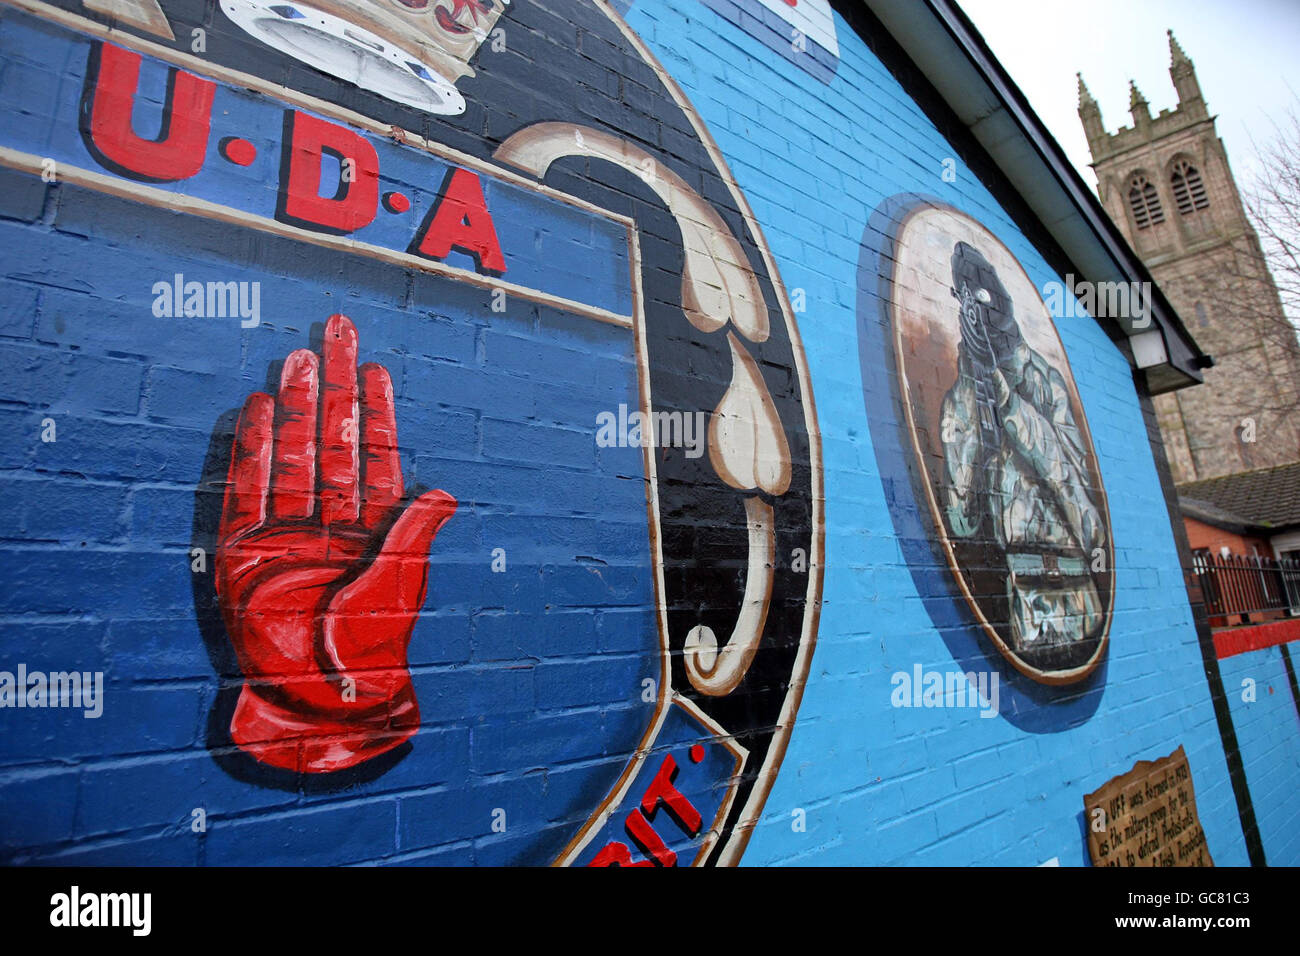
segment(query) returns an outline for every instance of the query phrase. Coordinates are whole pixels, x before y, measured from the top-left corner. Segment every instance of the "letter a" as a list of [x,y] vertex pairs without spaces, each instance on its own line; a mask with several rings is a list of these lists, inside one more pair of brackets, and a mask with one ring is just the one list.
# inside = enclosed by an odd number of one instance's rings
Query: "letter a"
[[427,218],[410,250],[414,254],[442,261],[453,249],[473,256],[479,270],[501,275],[507,269],[478,175],[468,170],[456,167],[447,178],[437,204]]

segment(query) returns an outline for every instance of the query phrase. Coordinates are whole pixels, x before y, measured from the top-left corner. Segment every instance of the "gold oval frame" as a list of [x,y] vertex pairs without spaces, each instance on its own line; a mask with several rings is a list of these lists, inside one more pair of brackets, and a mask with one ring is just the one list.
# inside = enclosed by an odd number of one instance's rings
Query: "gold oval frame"
[[[921,201],[906,212],[893,231],[888,303],[891,336],[900,397],[915,465],[919,467],[934,532],[942,546],[950,574],[980,628],[1004,658],[1017,671],[1037,683],[1054,686],[1075,684],[1093,673],[1107,653],[1113,616],[1115,589],[1115,553],[1108,497],[1104,486],[1099,459],[1069,359],[1054,320],[1041,295],[1018,258],[993,232],[969,214],[941,202]],[[1018,310],[1016,318],[1029,342],[1032,336],[1040,344],[1051,341],[1086,450],[1105,524],[1108,591],[1104,609],[1105,620],[1095,651],[1084,664],[1058,671],[1044,671],[1023,661],[1001,636],[972,591],[968,576],[960,564],[935,491],[935,478],[926,460],[932,457],[922,443],[920,432],[929,430],[929,423],[918,423],[912,378],[908,375],[909,363],[897,290],[910,288],[906,282],[900,282],[900,272],[908,267],[899,251],[907,247],[906,236],[918,217],[938,214],[966,223],[970,233],[951,237],[948,246],[961,239],[986,254],[995,250],[998,259],[1013,266],[1020,285],[1033,291],[1033,301],[1047,322],[1028,329]],[[933,331],[935,320],[934,313],[923,313],[926,329]],[[1023,296],[1011,296],[1018,307],[1026,300]],[[946,293],[941,301],[930,300],[937,307],[950,299]],[[911,292],[926,301],[918,288]]]

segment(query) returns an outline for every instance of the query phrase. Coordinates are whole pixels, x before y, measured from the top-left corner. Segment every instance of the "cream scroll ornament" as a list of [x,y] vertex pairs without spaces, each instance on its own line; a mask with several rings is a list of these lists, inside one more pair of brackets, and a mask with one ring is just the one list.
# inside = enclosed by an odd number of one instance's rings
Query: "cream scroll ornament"
[[[630,141],[590,127],[550,122],[532,125],[512,135],[496,151],[495,158],[542,178],[557,159],[578,155],[604,159],[638,176],[663,200],[681,231],[684,249],[682,300],[686,318],[700,331],[712,334],[729,323],[749,342],[762,343],[770,336],[768,313],[760,285],[738,240],[715,210],[684,181]],[[709,428],[709,459],[720,479],[740,491],[760,491],[777,498],[788,490],[791,479],[790,452],[778,414],[758,367],[735,333],[726,333],[732,357],[732,380],[711,417]],[[721,646],[712,628],[700,624],[690,630],[684,644],[684,665],[694,689],[709,696],[725,696],[735,689],[748,671],[760,643],[774,587],[775,535],[773,507],[756,494],[745,499],[749,541],[749,557],[742,605],[730,638]]]

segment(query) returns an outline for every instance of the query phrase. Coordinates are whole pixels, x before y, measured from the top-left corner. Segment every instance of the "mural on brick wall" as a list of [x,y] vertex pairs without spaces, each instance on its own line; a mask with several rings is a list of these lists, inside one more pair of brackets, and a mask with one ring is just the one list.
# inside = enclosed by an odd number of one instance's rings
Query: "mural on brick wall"
[[[201,447],[177,430],[160,474],[198,479],[184,514],[172,499],[158,518],[176,559],[161,572],[126,572],[114,586],[185,619],[168,593],[190,589],[192,640],[203,642],[216,682],[207,707],[206,750],[247,803],[294,791],[315,798],[408,790],[396,852],[447,845],[447,861],[636,865],[736,863],[780,765],[813,651],[821,580],[821,473],[812,398],[792,308],[748,206],[691,105],[610,6],[571,0],[319,0],[270,4],[253,0],[5,0],[0,53],[14,82],[30,80],[29,122],[5,125],[0,163],[36,177],[53,168],[67,216],[85,208],[102,247],[130,254],[81,257],[86,284],[127,304],[113,347],[148,358],[160,397],[174,374],[186,384],[153,407],[152,424],[204,429]],[[55,233],[41,233],[30,253],[57,267],[80,255]],[[40,83],[44,63],[62,64],[63,84]],[[262,847],[252,838],[233,858],[257,860]],[[129,733],[107,745],[134,752]]]
[[[928,15],[885,27],[867,4],[841,0],[0,0],[0,649],[0,861],[13,864],[300,865],[1088,864],[1096,820],[1079,796],[1184,743],[1206,844],[1220,865],[1295,856],[1287,784],[1278,735],[1288,724],[1285,661],[1196,639],[1164,492],[1147,392],[1114,328],[1045,299],[1074,286],[1067,257],[926,79],[905,52],[944,24]],[[1201,677],[1218,650],[1228,709]]]
[[702,0],[713,10],[758,40],[789,63],[824,83],[830,83],[835,74],[839,59],[839,46],[834,15],[827,0]]
[[877,213],[888,220],[888,243],[872,264],[877,275],[872,297],[879,314],[880,342],[896,375],[891,384],[898,415],[902,466],[913,494],[895,514],[896,521],[919,521],[933,548],[916,552],[910,559],[942,621],[956,609],[1016,672],[1046,687],[1074,684],[1091,676],[1105,655],[1113,600],[1113,556],[1107,504],[1097,460],[1065,350],[1040,294],[1010,251],[982,223],[946,205],[918,197],[900,197]]

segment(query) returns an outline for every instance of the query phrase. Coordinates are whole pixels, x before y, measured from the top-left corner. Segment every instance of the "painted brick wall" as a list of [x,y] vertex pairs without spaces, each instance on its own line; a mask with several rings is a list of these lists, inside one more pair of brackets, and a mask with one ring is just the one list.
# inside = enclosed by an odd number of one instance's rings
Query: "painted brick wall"
[[1271,865],[1295,865],[1300,858],[1297,836],[1296,806],[1292,796],[1296,775],[1300,770],[1300,753],[1295,734],[1294,681],[1280,646],[1231,656],[1221,663],[1260,832]]
[[[876,56],[855,39],[843,44],[835,83],[828,91],[807,77],[788,73],[773,97],[753,98],[738,79],[772,56],[742,33],[709,49],[679,38],[709,38],[725,27],[685,2],[666,12],[637,9],[654,26],[635,25],[680,56],[688,88],[727,154],[778,255],[787,286],[808,289],[810,318],[800,325],[810,352],[827,464],[827,497],[838,504],[828,532],[826,595],[814,671],[783,771],[745,861],[749,864],[794,863],[1037,864],[1056,858],[1064,865],[1084,863],[1082,795],[1138,760],[1164,756],[1178,739],[1188,747],[1201,815],[1217,863],[1245,863],[1243,843],[1174,547],[1152,461],[1146,451],[1138,402],[1126,362],[1091,321],[1061,321],[1058,326],[1076,372],[1111,500],[1119,570],[1111,661],[1100,706],[1086,722],[1050,733],[1030,734],[970,712],[892,708],[890,675],[914,666],[954,668],[907,574],[868,446],[878,430],[864,415],[858,357],[843,345],[855,335],[856,272],[864,218],[890,192],[924,191],[971,212],[994,227],[1042,284],[1053,276],[1001,207]],[[791,810],[807,810],[808,833],[792,832]],[[957,182],[942,182],[943,161],[957,158]],[[787,145],[775,158],[758,148],[770,142]],[[843,786],[846,766],[855,783]]]
[[[71,707],[0,708],[0,856],[11,862],[231,864],[532,864],[610,859],[775,864],[1087,865],[1083,796],[1133,765],[1186,747],[1209,849],[1218,865],[1246,864],[1246,844],[1139,393],[1125,356],[1089,317],[1055,320],[1108,508],[1106,633],[1082,680],[1055,686],[1024,676],[975,623],[941,557],[900,448],[904,419],[881,317],[883,236],[902,224],[895,200],[906,195],[980,229],[1039,290],[1065,271],[1011,196],[930,102],[890,72],[896,56],[856,8],[757,2],[673,0],[604,4],[513,1],[455,88],[466,100],[463,113],[431,114],[289,60],[206,4],[202,12],[163,2],[177,40],[130,28],[105,40],[101,20],[69,0],[31,12],[0,5],[0,98],[6,150],[0,180],[0,581],[0,670],[102,672],[102,716]],[[332,313],[349,315],[360,343],[354,360],[388,371],[407,498],[439,488],[457,497],[456,513],[402,573],[428,578],[395,679],[409,673],[420,720],[407,727],[391,698],[357,725],[340,702],[343,743],[381,728],[401,744],[371,759],[327,758],[278,767],[232,727],[232,712],[253,675],[231,638],[255,631],[253,611],[214,590],[227,544],[219,525],[247,396],[276,393],[287,355],[308,348],[327,365]],[[115,42],[143,58],[135,132],[147,139],[165,106],[168,64],[218,84],[203,171],[157,188],[96,163],[86,122],[97,44]],[[309,112],[367,142],[379,158],[380,193],[411,201],[348,233],[294,225],[274,211],[295,195],[332,196],[288,181],[290,109]],[[1269,862],[1296,862],[1295,702],[1270,663],[1258,704],[1233,700],[1245,654],[1224,675]],[[495,272],[461,245],[424,257],[410,229],[436,222],[450,166],[474,171],[485,202],[447,221],[464,232],[490,214],[507,269]],[[155,285],[179,273],[198,281],[260,283],[260,320],[157,315]],[[598,427],[622,405],[703,416],[708,449],[602,442]],[[896,676],[914,671],[1001,676],[997,709],[896,706]],[[691,312],[682,279],[692,242],[744,267],[695,291],[722,296]],[[231,160],[224,135],[245,137],[259,158],[246,167]],[[396,590],[354,618],[393,612]],[[208,30],[207,52],[190,50],[194,26]],[[303,708],[272,674],[273,698]],[[709,678],[730,667],[740,675],[724,690]],[[58,172],[43,181],[40,159],[54,155]],[[345,18],[365,3],[332,5]]]

